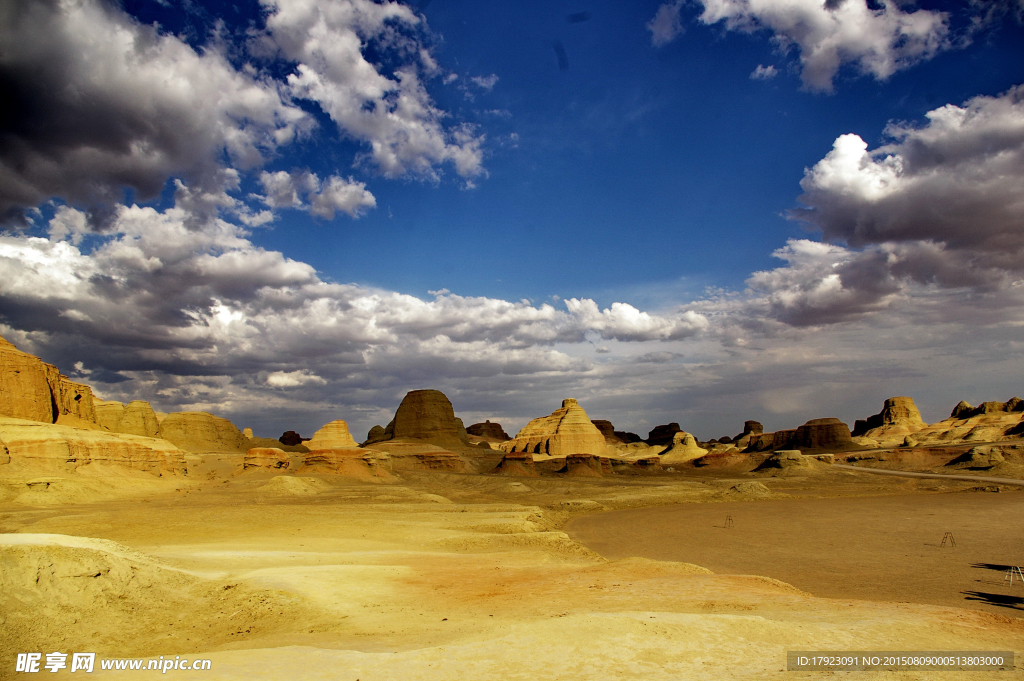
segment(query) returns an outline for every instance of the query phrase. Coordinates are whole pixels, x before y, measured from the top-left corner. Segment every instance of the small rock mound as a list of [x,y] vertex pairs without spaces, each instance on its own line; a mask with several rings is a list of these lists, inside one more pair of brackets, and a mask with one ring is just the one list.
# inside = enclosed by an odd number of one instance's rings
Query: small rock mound
[[771,455],[760,465],[754,470],[781,469],[804,468],[810,468],[812,463],[810,458],[804,456],[800,450],[778,450]]
[[565,457],[565,465],[559,472],[570,476],[581,477],[599,477],[603,476],[603,472],[600,457],[588,454],[570,454]]
[[246,452],[243,461],[243,470],[254,468],[277,469],[288,469],[290,462],[287,453],[280,449],[259,447],[250,449]]
[[770,489],[760,482],[741,482],[729,488],[725,494],[731,494],[748,496],[763,497],[772,495]]
[[538,475],[532,455],[526,452],[512,452],[505,454],[495,470],[495,472],[502,475],[530,477],[535,477]]
[[673,435],[673,439],[669,448],[663,451],[660,458],[662,465],[667,465],[680,464],[695,460],[708,454],[708,450],[700,447],[693,435],[684,431],[678,431]]
[[357,448],[312,449],[304,456],[303,470],[310,470],[318,473],[374,481],[393,480],[391,456],[386,453],[374,450]]

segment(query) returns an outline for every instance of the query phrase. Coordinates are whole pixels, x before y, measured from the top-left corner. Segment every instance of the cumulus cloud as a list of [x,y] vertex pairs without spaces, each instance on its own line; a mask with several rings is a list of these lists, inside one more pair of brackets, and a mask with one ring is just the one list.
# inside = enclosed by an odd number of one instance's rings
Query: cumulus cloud
[[[804,206],[791,214],[819,231],[826,240],[871,252],[872,269],[884,262],[888,275],[943,287],[967,287],[991,291],[1019,285],[1024,272],[1021,257],[1024,253],[1024,197],[1019,189],[1024,185],[1024,87],[1018,86],[998,96],[978,96],[961,105],[947,105],[926,113],[927,123],[917,126],[904,123],[889,124],[886,133],[892,141],[871,152],[860,137],[851,134],[840,136],[827,156],[805,172],[800,200]],[[867,266],[868,256],[858,256]]]
[[[3,322],[43,338],[73,338],[80,351],[90,356],[84,368],[99,371],[153,371],[175,376],[221,376],[244,381],[258,374],[266,387],[314,389],[357,374],[369,381],[424,375],[493,376],[588,370],[586,361],[572,358],[559,348],[582,344],[596,337],[632,342],[691,338],[707,330],[707,321],[697,313],[658,315],[618,302],[603,310],[589,299],[569,299],[563,308],[482,297],[465,297],[438,290],[432,299],[320,280],[311,266],[254,246],[243,227],[218,218],[190,228],[188,211],[179,205],[162,211],[147,207],[121,206],[111,219],[111,231],[89,252],[74,243],[85,214],[65,207],[51,220],[50,239],[13,235],[0,237],[0,297],[3,301]],[[289,202],[291,194],[269,179],[276,201]]]
[[[262,0],[268,11],[267,30],[284,57],[298,65],[287,81],[292,96],[317,102],[345,135],[370,146],[364,157],[386,177],[408,176],[437,180],[441,164],[451,164],[463,179],[483,175],[483,136],[466,124],[446,129],[441,120],[447,115],[435,105],[423,85],[416,63],[422,62],[423,47],[414,35],[422,20],[411,8],[397,2],[376,3],[369,0],[332,0],[315,4],[296,0]],[[363,55],[365,44],[372,43],[408,59],[387,75]]]
[[276,209],[287,208],[307,210],[312,214],[333,221],[336,211],[342,211],[354,218],[359,217],[365,210],[376,206],[376,199],[365,187],[365,183],[356,181],[350,177],[346,179],[336,176],[330,176],[324,184],[317,175],[307,170],[295,170],[291,172],[282,171],[261,173],[259,179],[266,195],[259,197],[267,205]]
[[750,75],[750,78],[754,80],[769,80],[777,76],[778,72],[775,66],[773,65],[764,66],[759,64]]
[[99,0],[72,2],[19,0],[0,7],[0,72],[7,102],[0,154],[0,213],[11,216],[54,196],[85,205],[117,203],[123,187],[131,187],[141,199],[156,197],[170,176],[182,177],[198,187],[220,186],[221,158],[226,154],[233,164],[242,169],[258,166],[266,155],[311,128],[312,119],[284,95],[278,83],[234,69],[215,47],[198,52],[177,38],[136,22],[118,9]]
[[[801,75],[805,88],[816,91],[832,92],[834,79],[843,65],[849,64],[862,73],[881,80],[952,47],[947,13],[923,9],[904,11],[904,4],[893,0],[879,0],[877,10],[863,0],[697,0],[704,6],[699,21],[709,25],[723,22],[727,29],[748,32],[767,30],[780,48],[796,47],[800,52]],[[664,4],[649,26],[655,46],[671,41],[680,32],[673,27],[678,20],[678,4]]]
[[681,21],[680,15],[682,4],[681,0],[662,4],[658,9],[655,15],[646,25],[651,34],[651,39],[653,47],[661,47],[673,41],[684,30]]

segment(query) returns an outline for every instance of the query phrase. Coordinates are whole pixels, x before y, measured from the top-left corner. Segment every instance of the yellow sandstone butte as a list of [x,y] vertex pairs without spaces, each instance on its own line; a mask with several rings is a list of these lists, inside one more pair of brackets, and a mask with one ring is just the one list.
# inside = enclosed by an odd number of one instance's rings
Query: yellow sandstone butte
[[562,456],[573,454],[605,455],[608,449],[604,435],[591,421],[576,399],[570,398],[563,400],[561,407],[548,416],[534,419],[518,432],[514,439],[498,444],[498,449],[507,452],[523,452],[553,456]]

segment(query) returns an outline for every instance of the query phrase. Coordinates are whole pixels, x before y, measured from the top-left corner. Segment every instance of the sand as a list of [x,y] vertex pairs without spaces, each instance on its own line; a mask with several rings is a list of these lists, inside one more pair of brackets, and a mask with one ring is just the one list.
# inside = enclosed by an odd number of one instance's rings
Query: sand
[[[17,651],[97,652],[102,657],[176,657],[212,659],[210,671],[170,671],[160,676],[211,679],[732,679],[813,678],[784,670],[787,649],[953,649],[1024,650],[1024,623],[1012,609],[988,610],[848,597],[822,598],[814,584],[792,585],[741,566],[737,574],[694,560],[653,560],[640,552],[620,558],[573,539],[579,524],[630,513],[669,512],[681,508],[722,521],[727,510],[806,504],[817,514],[837,504],[944,498],[978,499],[974,535],[985,530],[984,512],[1020,512],[1015,494],[931,494],[927,491],[967,489],[971,484],[835,474],[808,478],[690,478],[679,476],[592,479],[524,478],[403,471],[393,484],[376,484],[326,475],[279,476],[267,471],[241,472],[229,457],[195,460],[188,481],[154,481],[142,496],[132,491],[133,479],[110,479],[92,502],[29,504],[15,496],[1,505],[0,676],[9,678]],[[946,673],[942,679],[1023,678],[1019,672]],[[934,673],[864,673],[857,678],[937,679]],[[752,521],[737,510],[734,538]],[[96,678],[133,676],[96,670]]]

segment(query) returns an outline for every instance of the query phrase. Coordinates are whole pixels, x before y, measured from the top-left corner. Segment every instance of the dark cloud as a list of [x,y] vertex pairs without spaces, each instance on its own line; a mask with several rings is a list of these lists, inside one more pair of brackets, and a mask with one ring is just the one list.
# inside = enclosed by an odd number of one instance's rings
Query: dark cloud
[[258,165],[264,154],[311,125],[307,115],[281,98],[276,85],[236,71],[215,49],[197,52],[174,36],[160,35],[154,27],[140,25],[119,9],[101,0],[65,3],[42,0],[14,0],[0,5],[0,86],[4,93],[0,125],[0,213],[10,216],[54,196],[82,205],[110,205],[120,200],[123,189],[130,188],[142,199],[156,196],[172,174],[204,187],[219,184],[221,157],[226,154],[240,169]]

